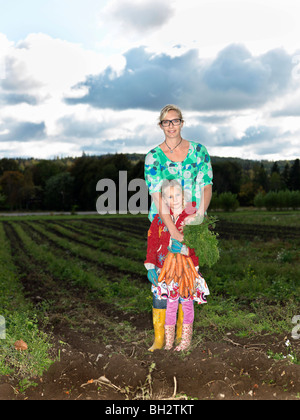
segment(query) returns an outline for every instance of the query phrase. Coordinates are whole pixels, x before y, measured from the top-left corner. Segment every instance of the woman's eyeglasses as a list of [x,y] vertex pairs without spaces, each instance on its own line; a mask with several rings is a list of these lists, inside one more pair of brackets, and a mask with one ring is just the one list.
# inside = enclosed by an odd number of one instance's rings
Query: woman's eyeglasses
[[165,120],[161,121],[161,125],[164,127],[169,127],[172,122],[173,127],[174,126],[177,126],[181,124],[182,120],[180,119],[174,119],[172,120]]

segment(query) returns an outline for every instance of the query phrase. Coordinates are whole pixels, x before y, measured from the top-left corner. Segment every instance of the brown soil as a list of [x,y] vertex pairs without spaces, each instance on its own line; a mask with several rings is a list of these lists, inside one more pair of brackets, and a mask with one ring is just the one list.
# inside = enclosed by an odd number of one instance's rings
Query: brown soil
[[[173,395],[176,387],[177,398],[211,399],[244,400],[275,399],[286,400],[299,399],[300,385],[300,365],[288,365],[285,361],[275,361],[267,357],[265,353],[266,349],[280,350],[282,341],[274,337],[264,337],[256,338],[256,342],[238,340],[229,335],[219,342],[207,342],[198,346],[185,356],[161,350],[151,354],[147,352],[147,347],[136,343],[126,344],[119,342],[111,344],[100,343],[96,344],[86,336],[68,329],[61,328],[55,332],[56,352],[60,349],[60,357],[41,378],[32,378],[38,385],[28,389],[25,393],[16,395],[18,384],[10,382],[9,378],[4,377],[0,378],[0,399],[35,400],[117,400],[150,398],[151,400],[170,399]],[[104,376],[109,382],[103,384]]]
[[[191,398],[201,400],[209,399],[244,400],[288,400],[299,399],[300,385],[300,366],[283,361],[276,361],[266,356],[267,349],[276,353],[285,352],[284,345],[285,337],[261,336],[250,339],[239,339],[232,333],[215,342],[206,342],[195,345],[197,341],[197,330],[194,334],[194,346],[190,352],[182,354],[161,350],[152,354],[147,351],[148,344],[147,331],[152,328],[150,316],[131,318],[126,314],[111,312],[104,304],[103,309],[97,308],[99,318],[113,317],[115,322],[127,320],[136,328],[137,341],[127,342],[117,338],[111,331],[111,340],[103,342],[101,338],[101,326],[93,325],[94,335],[81,333],[68,327],[58,315],[53,315],[52,322],[57,323],[53,333],[54,350],[52,354],[60,357],[41,378],[32,378],[37,386],[29,388],[25,393],[18,394],[18,382],[5,377],[0,378],[0,399],[35,400],[129,400],[137,399],[166,400],[173,398],[175,393],[177,399]],[[82,319],[82,327],[95,322],[91,319]]]
[[[13,253],[18,256],[16,260],[23,275],[23,284],[28,298],[37,303],[44,300],[55,302],[47,314],[53,339],[53,357],[57,359],[41,378],[32,378],[36,385],[27,389],[23,394],[19,392],[18,380],[13,380],[9,377],[0,377],[0,400],[135,400],[149,399],[154,400],[184,399],[211,400],[299,400],[300,390],[300,365],[291,364],[286,360],[276,361],[266,355],[269,350],[274,354],[287,353],[285,342],[288,338],[299,354],[300,342],[289,337],[282,337],[266,335],[257,335],[251,338],[238,338],[233,331],[212,341],[199,341],[199,331],[194,331],[192,350],[184,353],[160,350],[150,354],[146,349],[151,345],[152,335],[152,322],[150,314],[138,315],[134,316],[100,302],[89,292],[78,287],[69,289],[57,279],[50,278],[58,285],[54,289],[52,284],[47,284],[46,277],[41,281],[39,272],[26,272],[26,256],[11,226],[7,225],[6,229],[11,241]],[[130,326],[132,340],[126,337],[126,326]],[[67,294],[72,303],[70,307],[65,301]],[[76,308],[86,308],[77,314]]]

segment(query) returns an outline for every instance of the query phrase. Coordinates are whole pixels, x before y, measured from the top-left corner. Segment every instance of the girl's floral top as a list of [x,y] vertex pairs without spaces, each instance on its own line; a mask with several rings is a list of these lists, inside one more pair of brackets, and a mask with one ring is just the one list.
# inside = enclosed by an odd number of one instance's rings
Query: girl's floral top
[[[151,224],[148,234],[147,256],[144,264],[147,270],[152,269],[156,269],[158,276],[168,253],[168,248],[171,244],[171,237],[169,232],[164,224],[158,214],[157,214]],[[207,303],[206,296],[210,294],[209,289],[205,280],[202,276],[199,271],[196,280],[195,290],[194,294],[190,295],[186,298],[179,297],[179,284],[174,280],[168,285],[163,281],[156,286],[152,285],[151,291],[157,299],[162,300],[160,299],[180,300],[180,302],[194,300],[199,304],[203,304]],[[188,203],[184,210],[174,221],[178,230],[182,232],[183,230],[185,219],[191,214],[196,211],[195,202],[191,203]],[[196,268],[199,263],[198,258],[195,254],[194,250],[183,245],[181,252],[186,256],[190,256]]]
[[[171,236],[167,228],[162,221],[158,213],[154,218],[151,224],[148,232],[147,249],[147,255],[146,260],[144,264],[147,269],[154,268],[162,268],[165,259],[168,253],[168,248],[171,244]],[[195,202],[191,203],[188,203],[186,207],[180,215],[174,221],[175,225],[180,232],[183,233],[183,231],[185,220],[188,216],[195,213],[196,209]],[[189,248],[184,245],[185,249],[185,255],[190,256],[193,261],[195,266],[199,266],[198,258],[195,254],[194,250]]]

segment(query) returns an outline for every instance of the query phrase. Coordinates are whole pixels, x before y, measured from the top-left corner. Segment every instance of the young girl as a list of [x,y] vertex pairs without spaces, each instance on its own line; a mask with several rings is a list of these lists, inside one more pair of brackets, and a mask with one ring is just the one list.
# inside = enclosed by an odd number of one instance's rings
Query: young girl
[[[159,215],[156,215],[150,227],[148,234],[148,238],[147,257],[145,262],[145,266],[148,271],[148,277],[152,284],[152,291],[156,300],[167,300],[167,306],[164,325],[165,333],[165,349],[168,350],[172,348],[174,342],[176,321],[179,302],[182,304],[183,315],[181,343],[175,349],[176,351],[185,350],[190,346],[192,337],[194,317],[194,300],[200,304],[207,303],[205,296],[210,294],[205,281],[200,274],[196,280],[196,291],[194,295],[183,298],[179,296],[179,286],[173,279],[168,286],[164,281],[158,285],[157,280],[165,259],[169,251],[175,253],[179,252],[184,255],[191,257],[196,268],[198,267],[198,260],[193,249],[188,248],[177,241],[172,239],[169,232],[163,223]],[[184,197],[181,185],[177,180],[165,180],[162,185],[161,190],[163,199],[169,208],[171,216],[178,230],[182,233],[186,218],[197,212],[196,211],[195,203],[188,203],[184,205]]]

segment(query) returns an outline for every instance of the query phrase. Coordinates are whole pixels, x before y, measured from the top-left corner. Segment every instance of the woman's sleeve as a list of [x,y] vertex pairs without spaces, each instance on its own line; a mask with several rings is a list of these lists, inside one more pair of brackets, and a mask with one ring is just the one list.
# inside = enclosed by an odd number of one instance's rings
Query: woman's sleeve
[[156,192],[160,192],[161,188],[162,181],[161,176],[160,165],[156,158],[154,158],[154,150],[152,150],[146,155],[145,162],[145,181],[147,186],[149,190],[150,195]]
[[204,187],[207,185],[213,184],[213,173],[210,156],[205,146],[199,144],[198,148],[197,161],[197,165],[199,169],[196,181],[200,187]]

